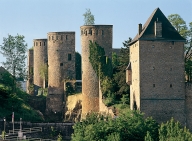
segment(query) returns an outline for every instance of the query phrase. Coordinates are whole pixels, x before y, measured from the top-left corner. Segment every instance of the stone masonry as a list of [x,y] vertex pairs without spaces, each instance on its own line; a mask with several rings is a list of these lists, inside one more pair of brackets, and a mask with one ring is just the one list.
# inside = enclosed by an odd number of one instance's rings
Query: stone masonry
[[48,35],[48,75],[49,73],[48,82],[48,87],[47,106],[47,110],[50,111],[58,112],[62,112],[64,105],[64,101],[66,101],[64,94],[64,80],[67,79],[75,79],[75,32],[49,32]]
[[91,63],[89,61],[89,45],[90,41],[98,43],[100,46],[104,48],[106,55],[107,56],[111,58],[112,50],[112,25],[85,25],[87,26],[82,26],[80,27],[81,31],[81,37],[82,57],[82,102],[83,100],[82,107],[82,117],[83,117],[89,112],[99,112],[99,80],[95,72],[92,67]]
[[143,25],[139,24],[139,31],[139,32],[130,44],[130,58],[132,77],[130,88],[130,108],[139,110],[145,113],[145,117],[151,116],[159,123],[168,121],[173,117],[177,120],[183,125],[186,125],[185,100],[185,92],[184,69],[184,45],[185,39],[181,37],[160,10],[161,9],[157,8],[148,19],[143,28],[140,28]]
[[29,49],[28,52],[28,64],[27,62],[28,66],[27,65],[28,73],[27,71],[28,75],[27,88],[27,93],[31,94],[32,96],[34,93],[34,91],[29,88],[32,87],[33,87],[33,68],[34,70],[33,63],[34,65],[33,55],[34,51],[33,53],[33,49]]
[[33,40],[34,44],[34,94],[37,95],[38,93],[38,89],[41,88],[45,88],[46,83],[44,79],[43,78],[40,73],[41,73],[41,72],[42,67],[48,63],[47,50],[47,39],[35,39]]

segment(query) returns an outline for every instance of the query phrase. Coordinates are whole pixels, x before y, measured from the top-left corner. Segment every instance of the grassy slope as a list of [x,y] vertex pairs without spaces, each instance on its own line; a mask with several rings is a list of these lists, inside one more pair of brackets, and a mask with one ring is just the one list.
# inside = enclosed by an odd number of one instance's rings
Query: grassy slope
[[[15,115],[15,121],[19,121],[20,117],[21,119],[22,117],[23,121],[29,121],[33,122],[42,121],[42,120],[38,113],[31,107],[30,106],[27,102],[29,98],[29,96],[28,94],[24,92],[19,89],[18,88],[16,94],[9,94],[9,97],[7,99],[3,99],[3,100],[0,104],[0,118],[6,117],[7,121],[11,121],[12,110],[14,111]],[[3,90],[7,91],[4,85],[0,84],[0,89],[5,89]]]

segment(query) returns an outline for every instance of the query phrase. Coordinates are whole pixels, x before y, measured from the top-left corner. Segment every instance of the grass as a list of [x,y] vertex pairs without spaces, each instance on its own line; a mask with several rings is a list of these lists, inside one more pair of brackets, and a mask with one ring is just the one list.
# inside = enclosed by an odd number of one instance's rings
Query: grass
[[31,121],[33,122],[42,121],[42,118],[40,116],[27,102],[30,96],[28,94],[17,88],[16,93],[9,93],[9,90],[8,92],[7,87],[2,84],[0,84],[0,89],[3,90],[7,91],[8,96],[9,97],[5,99],[1,99],[0,110],[0,118],[6,117],[7,121],[11,121],[12,117],[12,112],[14,112],[14,115],[15,121],[19,121],[19,120],[21,117],[23,121]]

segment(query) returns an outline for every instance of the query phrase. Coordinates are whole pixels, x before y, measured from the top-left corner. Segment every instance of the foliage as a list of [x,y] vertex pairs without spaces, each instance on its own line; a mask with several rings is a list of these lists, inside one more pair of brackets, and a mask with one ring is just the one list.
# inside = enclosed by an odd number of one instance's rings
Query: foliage
[[187,77],[186,77],[188,82],[191,82],[192,80],[192,73],[191,75],[192,69],[191,65],[192,49],[191,51],[192,47],[192,22],[189,23],[189,30],[188,28],[185,21],[184,21],[180,15],[176,14],[172,14],[168,16],[168,19],[175,28],[179,33],[180,35],[186,39],[185,50],[185,73]]
[[121,114],[118,118],[113,119],[109,117],[105,117],[101,115],[94,113],[88,114],[86,118],[80,122],[76,123],[73,127],[74,128],[74,132],[72,135],[72,141],[88,141],[92,140],[105,141],[114,140],[118,141],[133,140],[143,141],[146,135],[147,135],[147,131],[149,132],[152,138],[152,139],[156,140],[158,137],[158,124],[151,118],[144,119],[142,114],[140,112],[136,111],[125,111],[127,112]]
[[[16,77],[19,78],[25,78],[25,65],[26,53],[25,55],[27,48],[27,44],[25,44],[24,36],[20,35],[17,34],[16,36],[8,35],[8,37],[7,38],[3,38],[3,45],[0,45],[1,51],[1,52],[5,58],[6,56],[6,61],[2,63],[4,67],[7,71],[13,75],[14,81],[13,80],[14,84],[16,83]],[[14,87],[12,88],[15,89]]]
[[114,68],[119,65],[120,61],[119,63],[119,59],[117,53],[113,52],[112,53],[112,64],[113,68]]
[[129,98],[127,94],[124,94],[121,99],[123,105],[128,104],[129,104]]
[[94,25],[94,20],[95,22],[94,15],[92,15],[90,9],[86,9],[86,12],[83,14],[84,18],[84,25]]
[[175,28],[180,34],[182,37],[187,38],[188,34],[188,29],[186,23],[182,18],[180,15],[176,14],[172,14],[168,16],[168,19]]
[[4,141],[6,134],[6,133],[3,129],[2,134],[1,136]]
[[4,83],[4,86],[8,92],[11,92],[14,84],[13,83],[14,79],[13,81],[13,77],[9,72],[5,71],[3,72],[1,72],[1,79],[0,80],[3,85]]
[[68,96],[74,94],[75,92],[74,88],[71,82],[67,82],[66,85],[66,92]]
[[192,135],[186,127],[182,128],[179,122],[177,120],[177,122],[172,118],[171,120],[164,124],[165,123],[162,123],[159,129],[159,141],[177,141],[175,140],[182,141],[188,141],[192,140]]
[[81,80],[81,57],[80,53],[76,52],[75,55],[75,66],[76,76],[76,80]]
[[94,44],[91,40],[89,45],[90,53],[89,60],[93,68],[97,75],[100,79],[103,79],[103,77],[111,77],[112,75],[112,66],[111,59],[106,56],[105,57],[105,52],[103,47],[99,46],[100,45],[95,42]]
[[125,47],[121,48],[120,54],[118,58],[118,62],[119,62],[117,66],[114,67],[113,74],[114,81],[116,94],[117,96],[122,97],[122,95],[127,94],[129,95],[130,91],[129,93],[129,87],[126,83],[126,74],[125,69],[127,66],[129,62],[129,43],[130,43],[132,39],[130,37],[129,39],[123,42],[123,46]]
[[145,137],[145,141],[153,141],[152,137],[151,136],[149,131],[147,131],[147,135]]
[[63,141],[62,136],[59,132],[59,134],[57,140],[58,141]]

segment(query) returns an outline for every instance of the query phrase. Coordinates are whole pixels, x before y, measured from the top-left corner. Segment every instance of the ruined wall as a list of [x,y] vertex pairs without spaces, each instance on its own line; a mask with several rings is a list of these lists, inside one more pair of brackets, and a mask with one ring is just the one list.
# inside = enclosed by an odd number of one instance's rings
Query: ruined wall
[[48,76],[49,74],[48,81],[48,87],[47,106],[47,110],[50,111],[62,112],[63,110],[63,99],[65,102],[64,95],[64,83],[63,83],[65,79],[75,79],[75,32],[49,32],[48,35]]
[[140,78],[140,110],[145,113],[145,116],[151,116],[159,122],[163,122],[168,120],[172,117],[181,122],[182,125],[185,125],[185,92],[184,69],[184,56],[183,52],[184,52],[183,42],[165,41],[139,41],[139,46],[135,48],[139,48],[139,58],[135,60],[133,64],[139,60],[139,68],[140,72],[138,76],[133,77],[133,80]]
[[98,78],[95,72],[92,67],[91,63],[89,61],[89,41],[96,42],[102,47],[104,48],[106,55],[107,56],[111,58],[112,48],[112,25],[85,25],[87,26],[82,26],[80,27],[81,31],[81,37],[82,57],[82,97],[83,101],[82,106],[82,116],[83,118],[85,114],[91,111],[95,112],[99,112],[99,83]]
[[28,52],[28,63],[26,64],[28,64],[27,68],[28,72],[26,73],[28,73],[27,88],[27,93],[33,95],[34,93],[33,89],[29,87],[32,87],[33,83],[33,68],[34,70],[33,65],[34,64],[33,57],[33,52],[34,54],[33,49],[29,49]]
[[45,82],[41,75],[40,76],[40,72],[43,66],[48,62],[47,53],[47,39],[35,39],[33,40],[34,44],[34,92],[36,96],[38,93],[38,89],[41,88],[45,88]]

